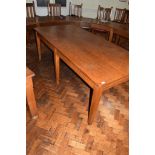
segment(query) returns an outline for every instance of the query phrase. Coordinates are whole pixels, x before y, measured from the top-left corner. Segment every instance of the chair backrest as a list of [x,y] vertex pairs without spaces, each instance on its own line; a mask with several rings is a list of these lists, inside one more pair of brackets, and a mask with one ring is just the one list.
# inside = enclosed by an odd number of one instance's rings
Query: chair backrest
[[109,8],[104,8],[99,5],[98,7],[97,14],[97,19],[102,20],[102,19],[105,20],[110,21],[111,20],[110,15],[111,17],[111,12],[113,7]]
[[31,3],[26,3],[26,17],[28,18],[32,18],[36,17],[35,6],[34,5],[34,1]]
[[48,16],[61,16],[61,4],[59,4],[49,3],[48,6]]
[[129,24],[129,10],[125,10],[125,11],[123,19],[123,23],[125,24]]
[[124,9],[116,8],[114,17],[114,21],[118,22],[123,23],[124,14],[126,9]]
[[69,4],[69,15],[72,16],[82,17],[82,4],[83,6],[82,2],[80,5],[71,4],[71,1]]
[[113,29],[107,26],[102,24],[93,23],[92,22],[91,27],[92,32],[96,32],[94,31],[101,32],[108,32],[109,34],[108,40],[111,42],[113,37]]
[[103,16],[104,12],[104,8],[99,5],[98,7],[97,14],[97,19],[101,20]]
[[104,11],[104,18],[102,19],[109,21],[111,20],[110,15],[111,17],[111,12],[113,7],[109,8],[105,8]]

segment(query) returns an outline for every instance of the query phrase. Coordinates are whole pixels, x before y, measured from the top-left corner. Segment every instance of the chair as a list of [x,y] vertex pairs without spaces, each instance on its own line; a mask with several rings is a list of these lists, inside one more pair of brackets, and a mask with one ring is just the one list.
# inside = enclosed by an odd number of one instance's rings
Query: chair
[[[34,1],[31,3],[26,3],[26,22],[31,23],[33,23],[33,25],[36,25],[36,13],[35,8]],[[27,47],[30,47],[31,43],[30,43],[32,39],[33,32],[34,32],[32,28],[33,27],[29,28],[26,28],[26,43]]]
[[124,9],[126,10],[125,11],[123,19],[123,23],[125,24],[129,24],[129,10]]
[[111,12],[113,7],[109,8],[104,8],[99,5],[98,7],[97,14],[97,19],[99,20],[103,20],[110,21],[111,20],[110,15],[111,17]]
[[71,1],[69,4],[69,16],[83,17],[82,16],[82,4],[83,6],[82,2],[80,5],[71,4]]
[[123,23],[124,15],[126,9],[124,9],[116,8],[114,18],[115,23],[116,22]]
[[34,2],[34,1],[31,3],[26,3],[26,17],[28,18],[32,18],[36,17],[35,7]]
[[48,16],[54,16],[52,17],[57,16],[61,16],[61,4],[59,4],[49,3],[48,6]]
[[107,26],[102,24],[92,23],[91,25],[91,29],[93,33],[97,33],[96,32],[107,34],[105,35],[105,39],[107,39],[110,43],[112,40],[113,36],[113,32],[112,28],[111,28]]

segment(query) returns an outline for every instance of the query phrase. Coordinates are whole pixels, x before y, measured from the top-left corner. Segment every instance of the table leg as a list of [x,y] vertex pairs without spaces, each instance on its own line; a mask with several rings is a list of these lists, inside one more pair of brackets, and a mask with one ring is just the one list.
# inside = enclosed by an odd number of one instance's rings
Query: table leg
[[36,34],[37,47],[39,58],[39,62],[41,59],[41,50],[40,37],[39,38],[37,31]]
[[120,38],[120,36],[118,35],[116,35],[116,44],[119,44]]
[[60,59],[58,54],[57,53],[57,49],[54,49],[54,57],[55,69],[56,77],[56,81],[57,85],[59,85],[60,73]]
[[100,86],[98,86],[94,88],[93,91],[91,103],[89,111],[88,120],[88,124],[91,125],[96,115],[97,110],[98,106],[102,93],[102,87]]
[[109,41],[112,42],[113,36],[113,30],[111,28],[109,36]]
[[27,101],[31,114],[33,119],[37,118],[38,117],[37,114],[37,110],[35,98],[33,89],[33,85],[32,78],[28,78],[26,81],[26,93]]

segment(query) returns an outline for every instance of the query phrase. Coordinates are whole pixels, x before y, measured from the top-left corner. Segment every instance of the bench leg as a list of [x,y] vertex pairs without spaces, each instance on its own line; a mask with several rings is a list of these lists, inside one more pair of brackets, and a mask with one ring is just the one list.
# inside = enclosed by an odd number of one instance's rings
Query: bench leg
[[32,78],[28,78],[26,81],[26,93],[27,101],[31,114],[33,119],[37,118],[38,117],[37,114],[37,110],[35,98],[33,89],[33,85]]

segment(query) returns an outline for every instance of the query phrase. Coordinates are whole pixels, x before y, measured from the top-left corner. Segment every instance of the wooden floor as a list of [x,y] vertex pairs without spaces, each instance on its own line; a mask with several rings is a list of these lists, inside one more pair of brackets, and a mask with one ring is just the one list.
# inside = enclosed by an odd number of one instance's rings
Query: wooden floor
[[112,88],[105,92],[101,98],[96,118],[92,125],[87,125],[89,95],[90,89],[75,73],[62,62],[61,63],[61,76],[60,85],[56,87],[53,60],[53,54],[49,50],[49,49],[43,46],[42,62],[39,62],[35,44],[31,45],[27,50],[27,65],[36,75],[33,79],[34,85],[34,89],[38,110],[39,116],[37,120],[32,120],[30,114],[28,107],[27,106],[26,127],[27,138],[26,141],[27,155],[129,155],[128,146],[128,129],[129,125],[128,116],[128,82]]

